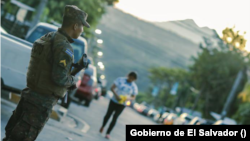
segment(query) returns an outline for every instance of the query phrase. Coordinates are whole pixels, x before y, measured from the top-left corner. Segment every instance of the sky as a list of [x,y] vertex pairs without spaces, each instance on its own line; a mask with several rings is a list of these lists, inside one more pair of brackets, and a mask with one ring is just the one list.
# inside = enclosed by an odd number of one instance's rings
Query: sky
[[233,27],[235,24],[236,30],[242,31],[242,32],[246,31],[245,39],[246,37],[247,41],[246,48],[249,52],[250,50],[250,0],[119,0],[119,2],[114,6],[127,13],[129,13],[143,20],[154,22],[159,22],[179,20],[190,19],[194,20],[198,26],[203,27],[208,27],[216,30],[221,37],[222,30],[226,27]]

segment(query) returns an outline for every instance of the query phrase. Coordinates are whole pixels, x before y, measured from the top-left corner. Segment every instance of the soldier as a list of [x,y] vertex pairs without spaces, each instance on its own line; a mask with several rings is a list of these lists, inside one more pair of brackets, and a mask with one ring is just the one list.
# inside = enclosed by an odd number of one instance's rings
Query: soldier
[[73,63],[73,49],[70,44],[74,40],[71,38],[77,39],[83,31],[83,26],[90,27],[86,20],[88,15],[77,7],[72,5],[66,5],[64,13],[62,27],[55,32],[51,32],[43,36],[39,39],[34,42],[31,53],[31,57],[28,69],[27,76],[27,88],[23,89],[21,93],[21,98],[17,106],[7,124],[5,128],[6,132],[6,136],[2,141],[34,141],[37,137],[41,131],[48,120],[51,114],[53,106],[57,103],[58,99],[64,97],[67,90],[71,90],[76,88],[76,79],[70,73]]

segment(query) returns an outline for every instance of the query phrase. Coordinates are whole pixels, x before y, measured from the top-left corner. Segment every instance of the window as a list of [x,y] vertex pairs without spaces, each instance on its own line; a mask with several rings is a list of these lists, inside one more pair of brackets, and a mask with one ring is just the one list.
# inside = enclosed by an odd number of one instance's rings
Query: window
[[83,53],[85,53],[84,50],[85,48],[85,44],[79,40],[74,40],[74,44],[73,42],[71,45],[74,50],[74,61],[75,63],[81,58]]
[[33,43],[38,39],[44,35],[50,32],[54,31],[56,31],[52,29],[48,29],[43,27],[37,27],[32,33],[32,35],[31,33],[27,39],[27,41],[31,42],[32,43]]
[[[38,26],[29,36],[26,40],[32,43],[33,43],[38,39],[44,35],[50,32],[56,31],[57,29],[52,28],[48,28],[44,26]],[[74,50],[74,61],[75,63],[81,58],[83,53],[85,53],[85,43],[83,41],[76,39],[74,39],[74,41],[71,45]],[[81,38],[80,36],[79,38]]]

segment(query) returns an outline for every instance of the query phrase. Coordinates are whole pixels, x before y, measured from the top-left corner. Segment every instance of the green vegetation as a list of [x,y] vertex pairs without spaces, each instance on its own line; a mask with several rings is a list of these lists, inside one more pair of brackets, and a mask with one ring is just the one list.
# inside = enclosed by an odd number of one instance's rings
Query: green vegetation
[[[155,106],[163,105],[167,107],[173,108],[177,106],[189,108],[194,108],[202,113],[204,118],[211,118],[210,113],[211,111],[219,113],[221,112],[233,85],[239,70],[246,70],[250,63],[250,53],[244,50],[246,41],[243,35],[240,35],[238,31],[234,31],[234,28],[227,28],[223,31],[223,35],[222,39],[228,39],[229,34],[231,39],[222,43],[217,47],[208,48],[201,46],[202,51],[197,57],[193,57],[193,63],[188,70],[173,68],[160,67],[149,69],[150,75],[149,77],[153,86],[161,85],[161,90],[155,99],[149,96],[151,93],[152,89],[144,95],[139,95],[136,99],[140,102],[145,100],[148,96],[150,100],[146,101],[150,103],[154,102]],[[240,86],[237,90],[239,94],[238,99],[236,97],[229,111],[227,116],[235,118],[240,124],[250,124],[249,114],[250,115],[249,105],[250,103],[250,85],[247,81],[247,76],[246,71],[244,71],[244,76]],[[179,82],[178,93],[177,95],[169,95],[174,82]],[[194,88],[199,91],[197,92],[190,90]]]
[[[85,32],[87,37],[89,38],[93,36],[92,35],[93,30],[95,29],[100,20],[102,16],[106,11],[106,7],[109,6],[113,5],[115,3],[120,1],[118,0],[48,0],[46,7],[40,20],[44,22],[50,22],[54,21],[60,23],[62,22],[62,18],[64,10],[65,5],[75,5],[87,13],[88,13],[88,17],[87,21],[90,23],[91,27],[92,28],[88,29],[86,28]],[[39,6],[39,2],[36,0],[18,0],[32,7],[36,8]],[[35,13],[28,15],[28,17],[27,18],[31,20],[35,14]],[[11,9],[11,7],[7,7],[10,9]]]

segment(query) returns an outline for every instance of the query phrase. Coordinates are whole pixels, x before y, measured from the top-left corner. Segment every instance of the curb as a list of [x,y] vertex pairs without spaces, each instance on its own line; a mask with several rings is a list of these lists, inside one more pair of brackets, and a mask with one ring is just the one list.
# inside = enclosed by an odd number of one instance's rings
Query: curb
[[[64,107],[59,106],[61,105],[56,105],[55,108],[58,111],[53,110],[52,114],[55,114],[50,118],[55,119],[60,118],[60,120],[56,120],[54,121],[59,121],[59,124],[53,124],[53,122],[49,123],[49,121],[47,124],[54,127],[60,128],[64,131],[66,131],[72,133],[72,132],[78,135],[78,136],[82,136],[82,133],[87,133],[87,132],[90,128],[90,127],[86,122],[79,118],[71,114],[67,114],[67,112]],[[74,128],[64,128],[63,125],[60,126],[62,119],[67,116],[71,118],[75,121],[77,126]],[[11,101],[6,99],[1,98],[1,103],[3,103],[11,107],[16,108],[18,101],[19,103],[18,96],[13,96],[15,97],[14,100]]]
[[72,118],[76,121],[77,125],[77,128],[75,129],[80,129],[81,132],[86,133],[87,133],[87,132],[90,128],[90,127],[86,122],[79,118],[71,114],[68,114],[68,116]]
[[66,114],[68,115],[66,116],[71,118],[76,122],[77,126],[74,128],[69,128],[68,126],[64,125],[60,122],[58,123],[57,121],[56,123],[51,121],[52,122],[47,122],[49,123],[45,124],[49,126],[49,128],[56,128],[58,131],[58,129],[62,131],[77,135],[77,136],[82,137],[84,136],[84,133],[88,133],[87,132],[90,128],[90,126],[85,122],[79,118],[77,118],[77,117],[70,114]]
[[[57,104],[53,108],[53,112],[52,110],[51,117],[49,118],[56,120],[54,121],[58,121],[59,123],[64,119],[62,118],[68,117],[72,118],[76,123],[77,126],[75,128],[71,128],[68,130],[65,131],[72,132],[72,129],[76,131],[73,132],[77,132],[79,134],[83,133],[87,133],[90,128],[90,126],[83,120],[71,114],[68,114],[68,110],[65,108]],[[10,100],[5,99],[1,98],[0,97],[0,102],[4,103],[5,104],[14,108],[16,108],[16,106],[18,103],[20,99],[20,96],[16,94],[10,93],[9,94],[9,98]],[[57,127],[61,128],[60,127],[60,126],[54,124],[49,123],[47,124]],[[64,131],[66,130],[64,129],[63,129]]]

